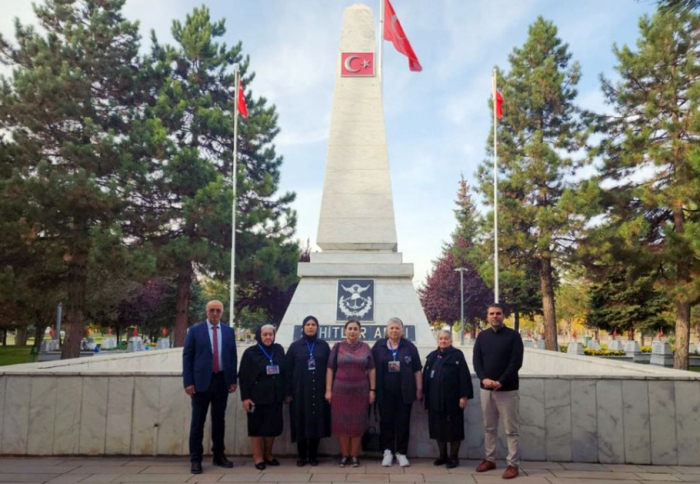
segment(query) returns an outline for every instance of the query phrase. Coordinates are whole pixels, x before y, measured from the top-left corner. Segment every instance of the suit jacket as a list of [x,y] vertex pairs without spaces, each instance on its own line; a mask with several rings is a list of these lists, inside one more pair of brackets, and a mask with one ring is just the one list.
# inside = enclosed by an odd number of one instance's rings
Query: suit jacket
[[[213,370],[213,356],[211,340],[209,336],[207,320],[191,327],[188,332],[183,350],[183,382],[185,387],[195,385],[195,392],[204,392],[209,388]],[[237,383],[237,354],[235,334],[232,328],[220,322],[219,326],[221,333],[222,344],[220,349],[223,363],[223,370],[227,387]]]

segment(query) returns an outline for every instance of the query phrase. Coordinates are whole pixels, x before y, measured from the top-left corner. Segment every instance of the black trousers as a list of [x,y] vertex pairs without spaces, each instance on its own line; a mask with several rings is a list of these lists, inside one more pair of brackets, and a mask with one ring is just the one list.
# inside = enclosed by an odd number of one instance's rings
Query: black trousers
[[382,396],[382,400],[379,405],[380,417],[380,438],[382,446],[382,450],[389,449],[393,453],[407,454],[410,431],[410,416],[412,407],[412,403],[406,404],[400,394],[396,394],[385,392]]
[[211,403],[212,453],[216,456],[224,454],[225,414],[229,394],[223,371],[213,375],[209,387],[204,393],[196,392],[192,397],[192,413],[189,442],[190,458],[192,462],[202,462],[204,427],[208,410]]
[[300,459],[317,459],[318,453],[318,448],[320,443],[320,439],[299,439],[297,443],[298,457]]

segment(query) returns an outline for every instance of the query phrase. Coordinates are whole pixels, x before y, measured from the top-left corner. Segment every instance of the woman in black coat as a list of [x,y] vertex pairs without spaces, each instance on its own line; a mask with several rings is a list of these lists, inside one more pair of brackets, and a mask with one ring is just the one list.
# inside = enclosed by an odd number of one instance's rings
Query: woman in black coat
[[[428,355],[423,374],[425,407],[428,411],[429,421],[429,435],[431,439],[437,440],[440,454],[434,462],[435,466],[446,464],[446,468],[455,468],[458,464],[458,454],[461,442],[464,438],[464,417],[463,413],[469,399],[473,398],[473,389],[470,371],[462,351],[452,347],[452,335],[450,331],[443,330],[438,333],[438,349]],[[447,451],[447,442],[451,443],[449,457]]]
[[318,338],[319,321],[313,316],[307,316],[303,321],[301,338],[290,345],[285,360],[286,401],[289,405],[292,444],[297,443],[298,455],[297,466],[302,467],[308,463],[313,466],[318,465],[318,449],[321,438],[330,437],[330,406],[325,399],[325,380],[330,348],[326,342]]
[[273,457],[272,450],[275,438],[283,432],[283,417],[282,410],[284,399],[284,351],[281,345],[274,343],[275,327],[268,324],[258,329],[255,335],[257,344],[246,349],[242,356],[239,371],[239,388],[244,409],[247,413],[248,427],[248,432],[253,450],[254,463],[257,469],[262,470],[268,465],[273,466],[279,465],[279,461]]
[[403,323],[399,318],[395,317],[390,319],[386,327],[386,337],[377,341],[371,350],[376,366],[376,401],[379,405],[380,417],[380,436],[383,452],[382,466],[389,467],[395,457],[401,467],[410,465],[407,455],[410,432],[410,418],[413,402],[422,399],[422,391],[423,383],[421,371],[422,367],[418,351],[414,344],[403,337]]

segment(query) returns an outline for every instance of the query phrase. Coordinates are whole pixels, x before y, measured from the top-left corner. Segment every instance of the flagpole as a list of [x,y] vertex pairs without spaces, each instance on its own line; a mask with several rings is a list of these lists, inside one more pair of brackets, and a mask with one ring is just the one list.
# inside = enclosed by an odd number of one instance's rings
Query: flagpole
[[379,77],[380,87],[380,92],[383,92],[383,79],[382,75],[383,65],[383,46],[384,38],[385,4],[385,0],[379,0],[379,41],[377,55],[377,61],[376,65],[377,69],[377,76]]
[[237,146],[238,130],[238,101],[240,85],[240,77],[237,67],[234,72],[235,80],[234,107],[234,128],[233,149],[232,172],[232,223],[231,262],[230,289],[229,318],[231,328],[234,328],[234,308],[235,286],[235,266],[236,226],[236,206],[237,162],[237,154],[238,150]]
[[494,161],[493,172],[494,206],[494,294],[495,302],[499,303],[499,269],[498,246],[498,166],[497,143],[497,78],[496,80],[497,73],[495,67],[492,76],[492,89],[493,111],[493,139]]

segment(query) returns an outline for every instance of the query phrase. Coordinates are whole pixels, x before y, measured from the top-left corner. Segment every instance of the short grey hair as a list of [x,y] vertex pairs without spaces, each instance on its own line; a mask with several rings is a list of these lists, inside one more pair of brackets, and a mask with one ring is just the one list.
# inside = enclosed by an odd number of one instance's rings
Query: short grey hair
[[440,335],[444,334],[447,335],[450,339],[452,341],[453,336],[451,331],[450,330],[442,329],[440,330],[439,330],[436,336],[437,339],[439,339]]
[[386,329],[388,329],[391,324],[395,323],[399,324],[403,331],[404,325],[401,319],[397,317],[393,317],[389,319],[386,325]]
[[276,333],[276,329],[274,325],[270,324],[266,324],[260,327],[261,334],[264,329],[271,329],[274,335]]

